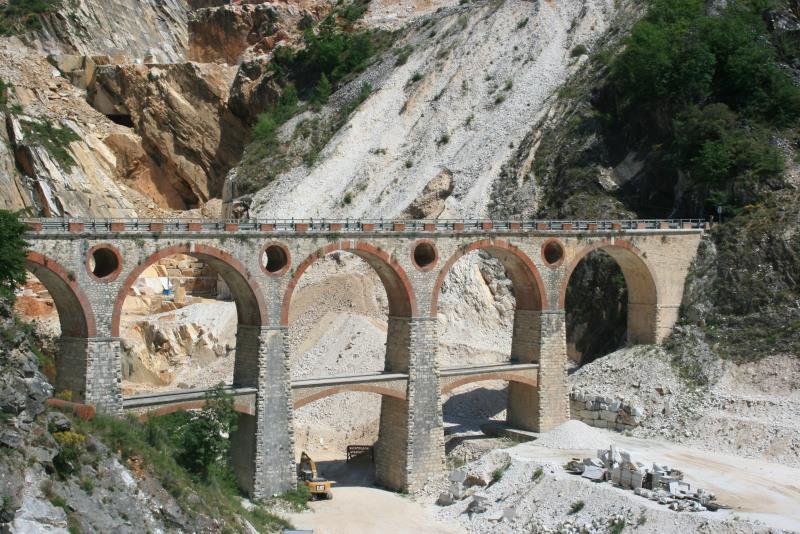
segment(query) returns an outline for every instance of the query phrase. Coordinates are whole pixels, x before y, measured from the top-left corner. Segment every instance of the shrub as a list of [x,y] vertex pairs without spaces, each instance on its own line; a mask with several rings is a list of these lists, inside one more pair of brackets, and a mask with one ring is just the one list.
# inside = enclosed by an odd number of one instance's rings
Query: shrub
[[450,139],[449,134],[445,133],[439,137],[436,141],[437,146],[440,146],[449,143]]
[[585,505],[584,501],[580,500],[573,503],[572,504],[568,513],[571,515],[577,514],[579,512],[583,509]]
[[8,91],[9,85],[0,77],[0,109],[5,107],[7,103]]
[[396,59],[395,64],[396,66],[400,66],[405,64],[410,56],[414,49],[413,45],[407,45],[395,50]]
[[41,122],[24,122],[23,126],[27,139],[33,144],[43,147],[56,161],[60,166],[66,170],[71,170],[76,163],[68,150],[68,145],[72,142],[80,141],[80,136],[68,127],[55,126],[51,121],[47,120]]
[[529,18],[527,17],[525,18],[520,20],[517,24],[516,29],[518,29],[518,30],[523,28],[528,24],[529,20]]
[[22,237],[27,228],[14,213],[0,209],[0,298],[9,302],[13,302],[15,298],[14,289],[24,283],[27,277],[25,265],[28,245]]
[[58,0],[9,0],[5,6],[0,8],[0,35],[9,35],[37,29],[41,28],[40,15],[51,12],[60,7],[61,2]]
[[316,84],[312,98],[312,103],[319,105],[326,104],[332,92],[332,85],[325,74],[323,72]]
[[572,48],[570,55],[572,57],[578,57],[584,55],[588,53],[587,47],[583,44],[579,44]]
[[623,51],[611,64],[607,114],[611,135],[627,144],[626,150],[654,149],[653,180],[668,178],[667,190],[683,175],[689,185],[685,209],[693,216],[713,213],[715,205],[722,205],[725,212],[734,213],[744,205],[754,203],[766,192],[782,184],[783,160],[766,133],[766,128],[781,128],[795,124],[800,117],[800,90],[778,65],[776,48],[772,43],[763,14],[770,4],[767,0],[732,0],[715,15],[709,15],[705,0],[653,0],[649,14],[635,25]]

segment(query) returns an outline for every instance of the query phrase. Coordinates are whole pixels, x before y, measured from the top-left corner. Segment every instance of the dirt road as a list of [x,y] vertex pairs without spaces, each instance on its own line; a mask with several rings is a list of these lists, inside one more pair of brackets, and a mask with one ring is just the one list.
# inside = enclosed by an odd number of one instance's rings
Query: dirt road
[[374,488],[362,487],[339,487],[334,490],[334,499],[330,501],[320,501],[309,503],[312,511],[291,515],[287,517],[298,529],[313,529],[315,534],[461,534],[465,531],[456,525],[450,525],[437,521],[434,517],[434,508],[425,506],[398,494]]

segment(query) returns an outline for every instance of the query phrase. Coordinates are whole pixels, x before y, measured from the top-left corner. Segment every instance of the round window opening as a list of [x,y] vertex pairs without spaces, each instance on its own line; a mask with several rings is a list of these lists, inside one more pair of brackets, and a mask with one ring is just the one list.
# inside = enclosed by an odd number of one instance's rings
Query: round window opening
[[98,248],[92,252],[89,262],[89,268],[93,275],[98,278],[105,278],[115,273],[119,267],[119,259],[113,250],[109,248]]
[[262,253],[261,262],[262,268],[269,273],[275,274],[279,273],[287,267],[289,260],[286,250],[282,247],[278,245],[268,245]]
[[554,241],[550,241],[545,245],[543,253],[545,259],[547,263],[551,265],[556,264],[562,260],[564,253],[563,247],[558,242]]
[[432,244],[425,242],[416,245],[414,249],[413,256],[415,263],[421,268],[429,267],[436,261],[437,257],[436,250]]

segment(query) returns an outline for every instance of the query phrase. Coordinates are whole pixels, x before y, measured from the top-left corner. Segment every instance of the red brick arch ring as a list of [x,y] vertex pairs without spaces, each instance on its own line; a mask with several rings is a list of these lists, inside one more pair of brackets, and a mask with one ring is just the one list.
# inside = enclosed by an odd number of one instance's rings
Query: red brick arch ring
[[[206,404],[206,400],[198,400],[194,401],[188,401],[162,406],[147,412],[139,416],[139,421],[144,422],[151,417],[158,417],[167,415],[181,411],[195,410],[199,410],[204,408]],[[254,409],[249,404],[243,403],[234,403],[234,410],[239,413],[250,415],[255,415]]]
[[321,399],[341,393],[350,392],[366,392],[406,400],[405,392],[386,387],[364,384],[353,384],[333,387],[299,398],[294,401],[294,409],[298,409],[306,405]]
[[517,247],[504,240],[487,239],[474,242],[459,248],[449,259],[440,271],[433,289],[431,308],[431,315],[435,316],[438,311],[438,302],[444,280],[450,269],[460,258],[469,253],[478,250],[484,250],[502,263],[506,271],[507,276],[511,279],[517,301],[517,309],[528,310],[542,310],[548,308],[545,286],[537,268],[529,257]]
[[[630,305],[642,305],[655,308],[658,303],[658,296],[655,271],[650,266],[643,252],[628,241],[613,238],[592,244],[580,250],[567,267],[559,293],[559,308],[564,310],[567,288],[572,274],[579,263],[591,253],[600,250],[606,253],[614,259],[622,271],[628,290],[629,316],[629,332],[633,324],[631,320]],[[648,342],[654,342],[655,330],[655,324],[642,325],[642,333],[635,335],[636,338]],[[651,314],[650,322],[655,321],[655,314]]]
[[120,320],[123,304],[137,278],[150,266],[162,259],[178,254],[185,254],[198,259],[208,264],[220,274],[230,288],[236,305],[239,324],[257,326],[266,325],[268,320],[267,307],[261,290],[242,263],[231,255],[214,247],[198,244],[188,243],[168,247],[158,250],[136,266],[126,278],[119,290],[114,307],[111,336],[118,337],[120,333]]
[[314,252],[298,265],[289,282],[282,302],[280,324],[284,326],[288,325],[291,300],[295,288],[304,272],[316,261],[328,254],[337,251],[345,251],[360,257],[370,265],[377,273],[386,291],[389,303],[389,315],[399,317],[414,317],[418,315],[416,297],[409,278],[398,262],[385,251],[368,243],[360,241],[344,241],[339,243],[333,243]]
[[528,377],[519,375],[512,373],[490,373],[492,374],[480,375],[482,374],[466,376],[445,384],[442,388],[442,395],[448,394],[459,387],[469,384],[486,381],[502,381],[519,383],[534,387],[538,387],[538,381],[536,377]]
[[57,309],[61,326],[62,336],[84,338],[97,336],[95,317],[87,297],[76,282],[74,273],[69,272],[57,262],[39,253],[30,251],[26,259],[26,268],[39,279],[49,292]]

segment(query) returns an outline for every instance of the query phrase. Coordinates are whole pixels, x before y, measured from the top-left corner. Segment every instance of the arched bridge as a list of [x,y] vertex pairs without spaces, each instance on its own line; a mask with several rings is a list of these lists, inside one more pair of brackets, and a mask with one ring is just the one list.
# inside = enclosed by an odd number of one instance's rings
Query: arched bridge
[[[566,372],[565,293],[572,272],[585,255],[602,249],[618,262],[628,286],[628,337],[631,342],[656,343],[668,335],[677,319],[685,278],[703,232],[702,221],[486,221],[297,221],[87,220],[29,219],[26,239],[30,244],[27,265],[52,294],[62,325],[56,389],[72,391],[74,399],[116,414],[124,409],[165,411],[202,405],[203,391],[178,392],[122,399],[120,320],[123,303],[137,277],[158,260],[176,254],[189,254],[212,266],[225,280],[237,305],[238,323],[233,385],[241,420],[232,438],[233,464],[241,485],[259,498],[294,486],[292,411],[305,403],[343,391],[367,391],[381,395],[381,419],[376,454],[377,478],[387,486],[414,490],[445,469],[441,396],[463,384],[483,380],[509,381],[508,417],[511,425],[544,432],[569,418]],[[361,257],[378,273],[390,303],[384,374],[290,381],[287,330],[293,291],[309,266],[334,251],[346,251]],[[436,361],[438,300],[446,274],[458,259],[475,250],[486,251],[502,263],[512,283],[516,299],[511,362],[500,366],[440,369]]]

